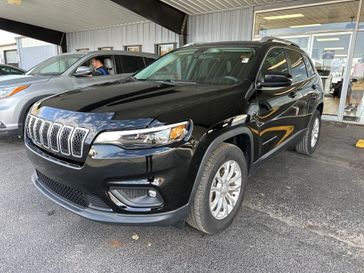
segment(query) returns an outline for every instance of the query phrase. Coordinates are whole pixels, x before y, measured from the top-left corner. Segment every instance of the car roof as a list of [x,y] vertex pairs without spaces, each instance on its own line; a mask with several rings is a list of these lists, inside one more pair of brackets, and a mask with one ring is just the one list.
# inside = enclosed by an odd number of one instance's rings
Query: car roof
[[184,47],[206,47],[227,46],[244,46],[256,48],[265,48],[267,49],[273,46],[276,46],[283,47],[291,49],[296,50],[304,54],[306,54],[299,46],[287,40],[272,37],[268,37],[265,39],[260,40],[262,41],[224,41],[220,42],[200,43],[193,43],[185,45]]
[[142,52],[135,52],[119,50],[96,50],[94,51],[87,51],[71,52],[60,54],[61,55],[65,55],[80,54],[84,56],[90,56],[109,55],[120,55],[135,56],[142,57],[151,58],[155,59],[159,57],[158,55],[150,53]]

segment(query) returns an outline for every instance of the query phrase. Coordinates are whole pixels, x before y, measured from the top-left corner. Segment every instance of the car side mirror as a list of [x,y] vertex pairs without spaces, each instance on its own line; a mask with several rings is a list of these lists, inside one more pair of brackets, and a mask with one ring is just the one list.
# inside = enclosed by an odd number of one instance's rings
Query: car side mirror
[[258,87],[287,87],[291,85],[292,83],[292,75],[288,74],[290,73],[278,72],[267,72],[269,73],[265,74],[262,81],[258,83]]
[[92,69],[90,67],[86,66],[82,66],[78,67],[76,71],[75,71],[73,75],[77,77],[79,77],[88,76],[92,74]]

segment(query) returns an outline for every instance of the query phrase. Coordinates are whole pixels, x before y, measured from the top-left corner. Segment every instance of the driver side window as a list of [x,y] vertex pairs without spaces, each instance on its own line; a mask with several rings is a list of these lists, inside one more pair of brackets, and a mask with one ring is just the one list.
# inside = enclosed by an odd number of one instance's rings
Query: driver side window
[[260,77],[264,77],[267,73],[272,72],[278,72],[289,73],[289,68],[286,55],[284,49],[277,48],[273,48],[275,49],[270,50],[265,59],[261,70],[261,74]]
[[[112,75],[116,73],[115,72],[113,56],[109,55],[96,56],[102,60],[103,67],[104,66],[108,73],[108,75]],[[93,69],[91,62],[91,60],[94,58],[92,57],[90,58],[79,66],[80,67],[88,67],[91,69]]]

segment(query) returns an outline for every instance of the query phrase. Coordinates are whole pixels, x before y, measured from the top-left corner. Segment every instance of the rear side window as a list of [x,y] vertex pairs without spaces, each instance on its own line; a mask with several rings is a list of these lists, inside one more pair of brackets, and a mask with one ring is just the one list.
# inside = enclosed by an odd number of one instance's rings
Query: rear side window
[[291,70],[293,82],[296,82],[301,81],[307,79],[307,72],[305,63],[302,55],[299,53],[292,50],[289,50],[287,51],[291,66]]
[[143,57],[133,56],[122,55],[118,55],[114,57],[116,58],[115,59],[118,73],[134,73],[138,71],[143,69],[145,66]]
[[149,58],[145,58],[144,57],[146,66],[150,65],[151,64],[155,61],[155,59]]
[[315,71],[310,60],[309,61],[308,57],[304,56],[304,60],[306,65],[308,76],[310,77],[314,75],[315,75]]
[[279,48],[275,48],[271,50],[270,50],[265,59],[263,64],[262,71],[262,76],[263,76],[270,72],[280,72],[289,73],[289,69],[287,60],[286,55],[284,50]]

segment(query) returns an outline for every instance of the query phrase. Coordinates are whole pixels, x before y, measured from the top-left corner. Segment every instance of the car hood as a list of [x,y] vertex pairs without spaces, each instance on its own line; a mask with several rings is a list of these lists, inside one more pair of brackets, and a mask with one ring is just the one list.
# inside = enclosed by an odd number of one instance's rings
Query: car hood
[[12,75],[10,76],[6,76],[0,77],[0,87],[9,86],[13,86],[30,84],[39,83],[48,81],[53,77],[51,76],[44,76],[34,75],[36,76],[30,75]]
[[[205,116],[210,112],[210,116],[218,120],[224,118],[219,113],[223,115],[230,116],[240,107],[243,101],[242,90],[244,90],[241,85],[237,86],[213,85],[177,84],[169,84],[146,81],[131,82],[115,84],[105,84],[59,94],[42,101],[38,108],[46,107],[68,111],[82,113],[113,113],[112,120],[136,120],[140,119],[153,120],[159,118],[161,122],[172,122],[188,118],[207,121]],[[220,110],[226,108],[225,112]],[[214,110],[213,107],[219,107]]]

